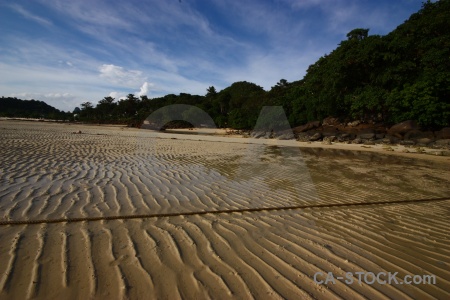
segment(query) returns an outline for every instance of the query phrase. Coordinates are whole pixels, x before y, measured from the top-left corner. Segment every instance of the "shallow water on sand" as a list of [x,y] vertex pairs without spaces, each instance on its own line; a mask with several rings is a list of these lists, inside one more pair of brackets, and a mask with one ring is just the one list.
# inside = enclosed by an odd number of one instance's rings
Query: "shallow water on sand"
[[145,132],[110,130],[99,127],[86,127],[83,134],[70,134],[70,126],[53,126],[46,124],[29,125],[12,123],[4,126],[0,132],[3,142],[0,147],[3,154],[0,164],[0,218],[11,220],[94,217],[140,214],[149,214],[246,209],[341,203],[350,203],[449,197],[448,182],[450,172],[446,166],[432,162],[367,152],[271,146],[267,145],[185,140],[147,136]]

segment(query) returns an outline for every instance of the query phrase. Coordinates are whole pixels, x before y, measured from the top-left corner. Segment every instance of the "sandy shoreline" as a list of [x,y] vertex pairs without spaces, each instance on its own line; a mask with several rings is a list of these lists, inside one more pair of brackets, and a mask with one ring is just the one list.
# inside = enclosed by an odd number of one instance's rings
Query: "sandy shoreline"
[[187,129],[181,129],[165,130],[171,135],[167,135],[161,132],[161,137],[168,138],[173,135],[180,139],[200,140],[225,142],[258,144],[306,148],[315,148],[332,149],[354,151],[364,151],[392,155],[397,155],[405,157],[411,157],[417,159],[424,159],[445,162],[450,162],[450,156],[445,154],[449,151],[422,147],[419,152],[416,147],[397,145],[380,145],[382,144],[372,145],[336,143],[327,144],[320,141],[314,142],[301,142],[293,140],[261,139],[245,138],[241,135],[231,134],[229,129],[217,129],[195,128],[191,130]]
[[[450,234],[447,227],[450,201],[431,201],[438,198],[449,198],[450,157],[385,151],[376,147],[362,149],[360,145],[301,143],[297,142],[152,132],[135,129],[113,127],[0,121],[0,152],[0,221],[21,221],[23,225],[0,225],[0,298],[131,298],[198,298],[259,298],[325,299],[342,298],[450,298]],[[358,271],[375,272],[399,272],[399,276],[410,274],[435,274],[437,285],[399,285],[337,284],[319,285],[312,280],[316,272],[333,272],[337,275]],[[121,220],[105,220],[109,216],[197,212],[206,210],[212,214]],[[298,209],[282,209],[291,205],[364,203],[368,205],[357,207]],[[427,203],[384,205],[369,204],[379,201],[411,200],[430,199]],[[40,220],[53,220],[59,217],[69,221],[55,224],[31,223]],[[259,207],[279,207],[278,211],[244,212]],[[100,218],[98,221],[70,222],[70,218]],[[213,213],[242,208],[240,213]]]

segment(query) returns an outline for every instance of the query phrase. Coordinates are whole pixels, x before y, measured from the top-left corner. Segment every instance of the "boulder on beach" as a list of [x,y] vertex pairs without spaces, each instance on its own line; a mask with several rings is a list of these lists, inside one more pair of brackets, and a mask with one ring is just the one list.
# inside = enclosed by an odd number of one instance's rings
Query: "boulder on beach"
[[330,126],[326,125],[327,126],[323,126],[322,131],[322,135],[325,136],[336,136],[338,133],[338,129],[335,127]]
[[295,139],[295,137],[291,130],[283,132],[282,132],[275,135],[275,139],[276,138],[279,140],[290,140]]
[[347,124],[348,126],[353,127],[358,126],[361,122],[359,120],[355,120],[357,121],[350,122]]
[[309,134],[305,132],[301,132],[296,135],[296,140],[302,142],[308,142],[310,137],[310,135]]
[[450,139],[441,139],[437,140],[433,143],[431,145],[432,148],[443,149],[450,149]]
[[429,131],[423,132],[425,131],[415,130],[411,130],[406,133],[405,132],[404,139],[407,140],[415,140],[424,138],[433,139],[433,141],[435,137],[433,132]]
[[253,138],[260,138],[266,135],[266,132],[264,131],[255,131],[251,132],[250,136]]
[[323,126],[335,126],[340,125],[339,119],[337,118],[332,117],[328,117],[324,119],[322,123]]
[[450,127],[444,127],[446,128],[442,128],[440,131],[436,132],[436,138],[439,139],[450,139]]
[[316,132],[315,134],[310,137],[309,136],[309,141],[317,141],[322,138],[322,134],[320,132]]
[[296,127],[293,129],[294,133],[306,132],[307,131],[316,128],[320,126],[320,122],[318,121],[311,121],[304,125]]
[[346,142],[350,140],[353,140],[355,137],[355,135],[350,133],[343,133],[337,136],[337,140],[340,142]]
[[389,129],[388,130],[388,134],[396,136],[397,135],[403,135],[408,132],[412,130],[419,130],[419,127],[415,121],[411,120],[408,120],[394,125]]

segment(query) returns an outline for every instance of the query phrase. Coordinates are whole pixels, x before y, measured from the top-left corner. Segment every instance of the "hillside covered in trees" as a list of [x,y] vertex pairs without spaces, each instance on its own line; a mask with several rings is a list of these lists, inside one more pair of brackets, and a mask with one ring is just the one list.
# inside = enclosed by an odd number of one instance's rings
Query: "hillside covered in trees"
[[[298,81],[290,82],[282,79],[268,91],[257,85],[246,81],[235,83],[219,92],[212,86],[206,90],[206,95],[173,94],[151,99],[146,96],[137,97],[132,94],[121,100],[105,97],[95,105],[89,102],[83,103],[81,108],[76,108],[77,120],[100,123],[122,123],[138,126],[154,111],[169,104],[184,104],[195,105],[208,113],[219,127],[229,127],[237,129],[252,129],[263,105],[282,105],[292,127],[331,116],[345,122],[356,120],[380,123],[388,125],[407,120],[416,120],[422,127],[433,129],[450,125],[450,0],[442,0],[433,3],[429,1],[423,4],[421,9],[393,31],[385,36],[369,35],[369,29],[357,28],[347,33],[347,39],[342,41],[334,51],[322,57],[309,67],[304,78]],[[15,111],[4,104],[4,97],[0,101],[0,115],[10,114]],[[29,114],[42,108],[28,106]]]
[[41,119],[39,118],[58,120],[65,120],[70,118],[71,114],[63,112],[49,105],[42,101],[32,100],[22,100],[12,97],[0,97],[0,117],[9,117],[28,118],[32,118]]

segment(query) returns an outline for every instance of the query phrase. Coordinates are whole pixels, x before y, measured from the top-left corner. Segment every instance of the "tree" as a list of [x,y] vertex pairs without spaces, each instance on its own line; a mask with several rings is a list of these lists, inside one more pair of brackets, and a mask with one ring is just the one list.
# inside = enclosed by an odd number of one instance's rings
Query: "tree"
[[82,108],[80,112],[80,119],[82,120],[91,121],[93,118],[93,113],[94,111],[93,106],[91,102],[87,101],[88,102],[83,102],[81,105]]
[[93,107],[92,103],[90,102],[83,102],[81,105],[83,110],[85,110],[92,109]]
[[206,96],[208,97],[209,96],[214,96],[218,93],[217,92],[214,86],[209,86],[211,87],[207,88],[207,92]]
[[357,29],[354,29],[348,33],[347,32],[347,36],[348,40],[355,40],[360,41],[366,38],[367,38],[369,30],[370,29],[355,28]]
[[289,84],[287,80],[285,79],[280,79],[280,80],[277,84],[277,86],[282,87],[287,87]]
[[114,112],[116,105],[117,104],[113,102],[116,100],[112,97],[108,96],[99,101],[95,109],[96,115],[96,119],[97,119],[102,122],[106,121],[110,122],[114,121]]

